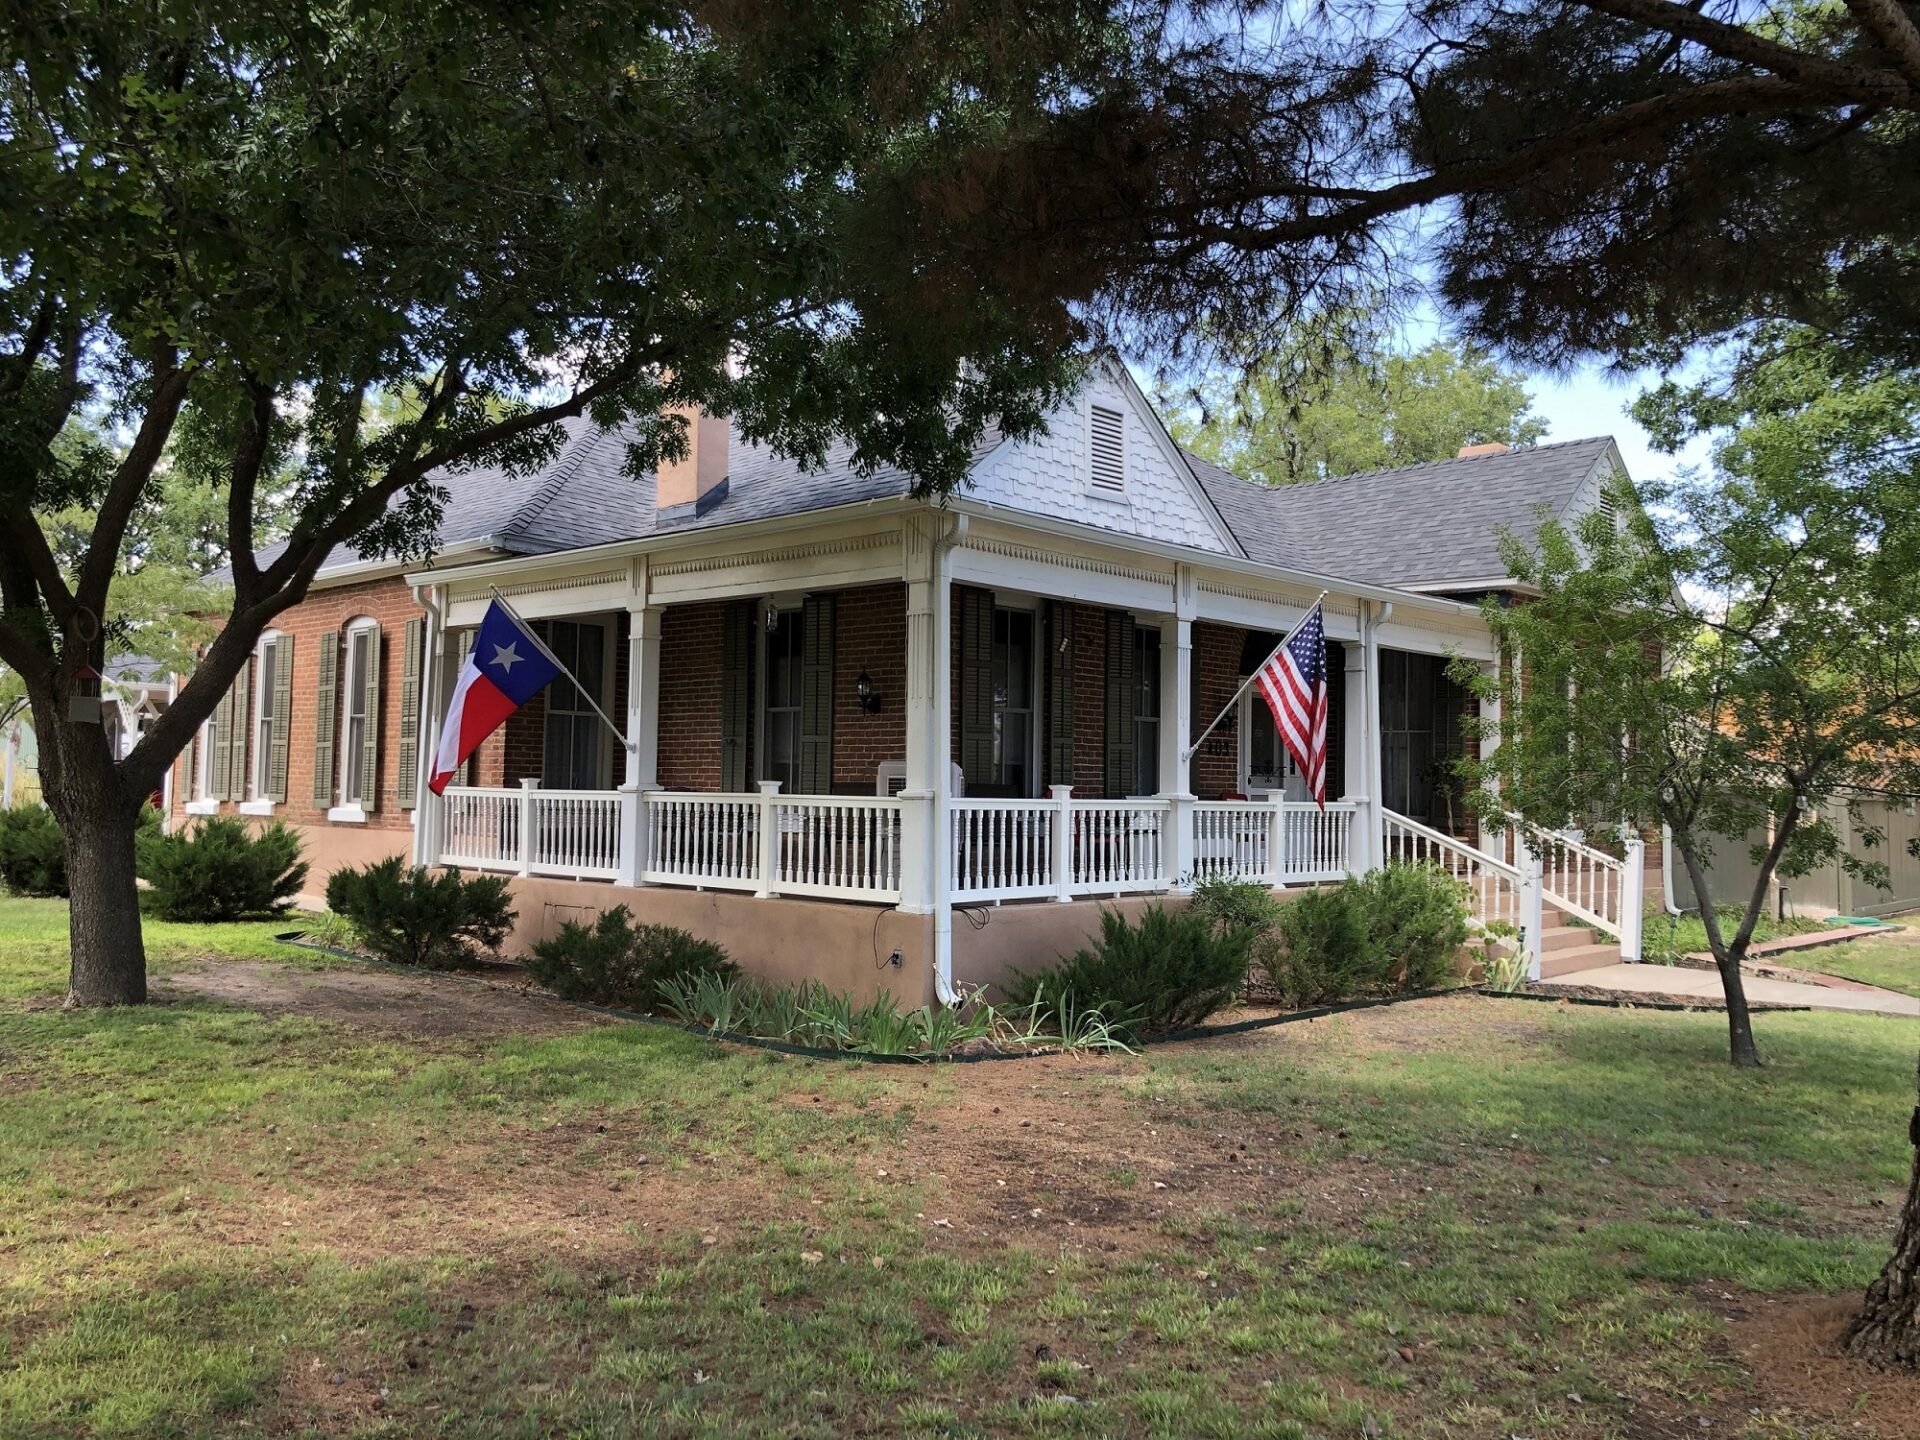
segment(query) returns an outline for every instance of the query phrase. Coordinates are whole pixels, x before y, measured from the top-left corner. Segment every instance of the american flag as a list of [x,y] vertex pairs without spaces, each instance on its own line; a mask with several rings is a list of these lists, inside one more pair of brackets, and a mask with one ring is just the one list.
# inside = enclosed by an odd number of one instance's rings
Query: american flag
[[1273,714],[1277,732],[1305,778],[1314,800],[1324,809],[1329,697],[1322,609],[1317,603],[1286,642],[1275,650],[1253,680]]

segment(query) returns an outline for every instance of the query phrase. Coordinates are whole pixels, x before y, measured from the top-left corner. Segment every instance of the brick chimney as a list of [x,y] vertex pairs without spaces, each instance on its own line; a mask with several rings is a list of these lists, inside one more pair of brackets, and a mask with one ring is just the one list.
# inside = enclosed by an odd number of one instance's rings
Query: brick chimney
[[689,407],[678,411],[686,417],[687,453],[683,460],[662,463],[656,471],[656,515],[661,521],[703,516],[726,497],[728,483],[730,430],[729,419]]
[[1505,443],[1497,441],[1459,447],[1456,458],[1462,459],[1482,457],[1506,453],[1511,447]]

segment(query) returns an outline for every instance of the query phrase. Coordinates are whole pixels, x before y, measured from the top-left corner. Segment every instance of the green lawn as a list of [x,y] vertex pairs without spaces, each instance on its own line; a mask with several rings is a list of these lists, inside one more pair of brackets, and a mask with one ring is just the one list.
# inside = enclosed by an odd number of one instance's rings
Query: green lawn
[[[1657,963],[1669,963],[1673,956],[1709,952],[1710,946],[1704,922],[1697,911],[1674,916],[1656,907],[1645,915],[1642,934],[1647,960]],[[1832,928],[1826,921],[1809,918],[1762,915],[1755,925],[1751,943],[1758,944],[1787,936],[1810,933]],[[1724,908],[1719,912],[1723,938],[1731,940],[1744,914],[1734,908]]]
[[1833,947],[1826,947],[1781,957],[1781,961],[1802,968],[1852,979],[1920,997],[1920,935],[1910,928],[1901,936],[1876,936]]
[[[400,1038],[383,1027],[263,1014],[172,994],[145,1010],[81,1015],[59,1010],[62,914],[55,905],[0,901],[0,1435],[17,1436],[445,1435],[1394,1436],[1872,1435],[1874,1410],[1807,1414],[1774,1374],[1739,1364],[1724,1311],[1862,1288],[1881,1262],[1905,1169],[1917,1027],[1899,1020],[1826,1014],[1759,1016],[1764,1073],[1729,1071],[1720,1019],[1458,996],[1142,1055],[923,1068],[816,1062],[730,1049],[652,1026],[608,1025],[538,1039]],[[157,970],[271,954],[266,926],[201,933],[152,930]]]

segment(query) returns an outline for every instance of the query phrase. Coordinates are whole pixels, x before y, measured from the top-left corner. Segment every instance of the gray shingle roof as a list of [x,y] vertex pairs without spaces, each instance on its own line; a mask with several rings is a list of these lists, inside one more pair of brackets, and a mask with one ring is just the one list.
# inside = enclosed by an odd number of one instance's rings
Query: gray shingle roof
[[1614,447],[1610,438],[1598,437],[1276,487],[1250,482],[1194,455],[1188,458],[1197,476],[1250,558],[1283,567],[1381,585],[1426,587],[1505,576],[1497,539],[1503,526],[1525,537],[1537,532],[1538,506],[1559,515]]
[[[1612,450],[1612,440],[1601,437],[1277,487],[1247,481],[1194,455],[1187,457],[1201,485],[1250,559],[1288,568],[1374,584],[1431,588],[1504,576],[1496,539],[1502,526],[1532,534],[1539,505],[1558,515]],[[561,422],[565,439],[555,462],[541,475],[514,477],[492,467],[437,477],[449,493],[438,528],[437,551],[486,542],[499,554],[538,555],[903,496],[912,489],[912,476],[894,467],[863,475],[852,465],[850,445],[835,445],[818,471],[734,437],[726,498],[705,513],[660,523],[655,514],[654,476],[625,474],[627,430],[603,429],[577,418]],[[974,450],[976,464],[1002,442],[991,430]],[[323,573],[359,558],[344,546],[331,556]],[[276,545],[262,552],[263,562],[280,553]]]
[[[629,430],[597,428],[581,418],[559,422],[567,436],[552,466],[540,475],[513,477],[493,467],[435,476],[448,492],[437,531],[436,551],[486,541],[503,554],[534,555],[775,517],[906,495],[912,489],[912,475],[893,466],[862,474],[853,464],[850,444],[830,446],[821,469],[805,470],[797,461],[733,437],[726,497],[704,514],[661,522],[655,516],[655,483],[651,471],[634,478],[624,471]],[[975,464],[1003,442],[1000,432],[990,426],[972,452]],[[328,557],[321,574],[360,558],[344,545]],[[278,542],[259,551],[263,565],[285,549]]]

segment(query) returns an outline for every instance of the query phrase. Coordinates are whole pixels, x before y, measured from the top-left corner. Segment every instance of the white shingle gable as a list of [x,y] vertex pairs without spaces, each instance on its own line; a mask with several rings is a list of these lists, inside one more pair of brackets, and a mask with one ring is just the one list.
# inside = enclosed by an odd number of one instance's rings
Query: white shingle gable
[[970,499],[1143,538],[1230,554],[1236,550],[1202,492],[1136,388],[1109,363],[1095,369],[1081,392],[1052,418],[1046,433],[1031,440],[1002,444],[974,470],[966,495]]

